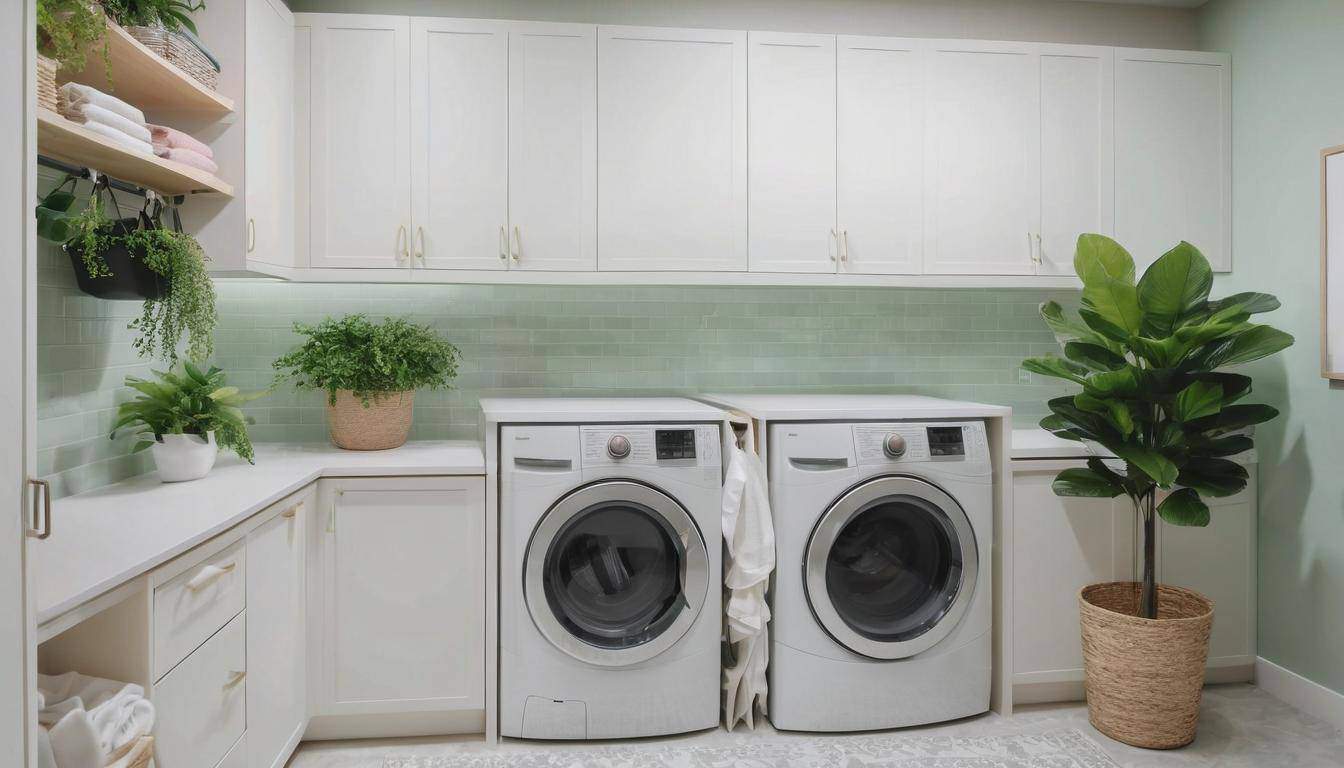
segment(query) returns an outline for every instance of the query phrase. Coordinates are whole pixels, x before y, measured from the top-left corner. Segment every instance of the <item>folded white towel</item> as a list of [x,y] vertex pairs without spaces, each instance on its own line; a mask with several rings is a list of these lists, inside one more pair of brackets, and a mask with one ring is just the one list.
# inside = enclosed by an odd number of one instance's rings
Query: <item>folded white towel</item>
[[[129,745],[152,732],[155,720],[155,709],[145,697],[141,686],[69,672],[58,676],[38,675],[39,702],[54,702],[40,709],[39,718],[40,723],[62,722],[76,713],[87,725],[87,731],[92,734],[97,748],[103,759],[98,768],[111,756],[124,752]],[[58,755],[58,766],[68,768]],[[53,746],[56,739],[53,727]],[[74,733],[84,733],[81,728]],[[75,728],[73,720],[69,728]]]
[[155,154],[152,145],[146,142],[137,139],[121,131],[101,123],[93,122],[86,122],[81,124],[82,128],[96,133],[115,142],[124,147],[151,155]]
[[38,733],[37,756],[37,768],[58,768],[52,748],[50,735],[46,729],[39,728]]
[[73,107],[83,104],[92,104],[102,107],[118,114],[136,124],[144,126],[146,122],[143,113],[138,109],[117,98],[93,88],[79,83],[67,83],[61,87],[60,92],[66,97],[66,101]]
[[127,684],[104,701],[91,707],[88,711],[91,722],[97,734],[104,755],[112,755],[122,751],[126,746],[151,733],[155,720],[155,711],[153,705],[144,696],[143,690],[139,685]]
[[143,125],[134,122],[113,111],[95,104],[70,105],[65,117],[85,124],[92,123],[99,123],[120,131],[140,141],[152,144],[152,138],[149,129]]
[[97,735],[85,710],[80,709],[71,711],[50,729],[49,734],[54,759],[58,768],[103,768],[106,756],[100,748]]

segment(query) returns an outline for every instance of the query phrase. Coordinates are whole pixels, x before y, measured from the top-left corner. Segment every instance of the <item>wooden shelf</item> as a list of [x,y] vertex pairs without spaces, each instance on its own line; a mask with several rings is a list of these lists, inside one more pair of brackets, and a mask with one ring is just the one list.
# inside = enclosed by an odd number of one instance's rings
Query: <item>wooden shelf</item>
[[233,187],[217,177],[202,170],[124,147],[49,110],[38,109],[38,153],[74,164],[95,169],[114,178],[149,188],[166,195],[206,192],[232,196]]
[[111,94],[146,112],[221,116],[231,113],[235,107],[232,100],[200,84],[183,71],[149,49],[116,24],[109,21],[105,38],[109,49],[113,83],[108,83],[101,42],[93,44],[87,52],[87,65],[83,71],[67,78],[66,73],[58,73],[58,79],[85,84]]

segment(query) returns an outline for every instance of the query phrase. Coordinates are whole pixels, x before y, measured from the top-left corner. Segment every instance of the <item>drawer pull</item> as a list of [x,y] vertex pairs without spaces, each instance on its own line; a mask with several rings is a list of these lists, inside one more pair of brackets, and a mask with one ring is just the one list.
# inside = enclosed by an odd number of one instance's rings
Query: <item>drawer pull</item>
[[231,673],[228,680],[223,687],[224,690],[229,690],[237,686],[243,682],[247,673],[244,671],[237,671]]
[[302,501],[287,510],[281,513],[281,517],[288,519],[295,518],[298,512],[303,506]]
[[208,565],[202,568],[186,585],[190,591],[195,592],[200,590],[212,582],[233,571],[236,567],[236,562],[231,562],[224,565],[217,566],[213,565]]

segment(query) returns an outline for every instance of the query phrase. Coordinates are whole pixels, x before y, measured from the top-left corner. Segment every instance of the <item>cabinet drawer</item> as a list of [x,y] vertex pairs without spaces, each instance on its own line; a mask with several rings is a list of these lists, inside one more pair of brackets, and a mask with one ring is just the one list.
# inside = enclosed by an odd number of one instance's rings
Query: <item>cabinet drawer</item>
[[[244,734],[246,719],[246,665],[245,614],[240,614],[155,685],[153,698],[158,716],[156,752],[156,768],[214,768]],[[244,749],[237,759],[243,759]]]
[[240,541],[154,589],[154,680],[160,678],[244,609],[245,601],[245,578],[244,543]]

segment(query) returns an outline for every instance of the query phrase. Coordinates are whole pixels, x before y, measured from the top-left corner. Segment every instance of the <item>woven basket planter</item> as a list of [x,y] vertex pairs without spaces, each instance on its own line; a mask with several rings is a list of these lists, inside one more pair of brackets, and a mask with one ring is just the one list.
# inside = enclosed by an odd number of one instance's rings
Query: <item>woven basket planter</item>
[[414,391],[385,393],[370,396],[368,408],[349,390],[337,390],[334,405],[329,401],[327,406],[328,426],[332,442],[339,447],[349,450],[384,450],[398,447],[406,443],[412,422]]
[[1158,619],[1146,619],[1138,616],[1140,585],[1134,582],[1112,582],[1085,586],[1079,594],[1085,673],[1085,688],[1091,724],[1104,734],[1120,742],[1144,748],[1169,749],[1184,746],[1195,739],[1213,615],[1213,601],[1191,590],[1163,585],[1158,586]]
[[53,111],[58,111],[59,106],[58,99],[58,90],[56,84],[56,76],[59,65],[58,61],[38,54],[37,59],[37,98],[38,106]]
[[170,30],[160,25],[153,26],[129,26],[124,29],[133,37],[152,51],[183,71],[193,79],[212,90],[217,88],[219,73],[205,54],[188,38],[179,32]]

